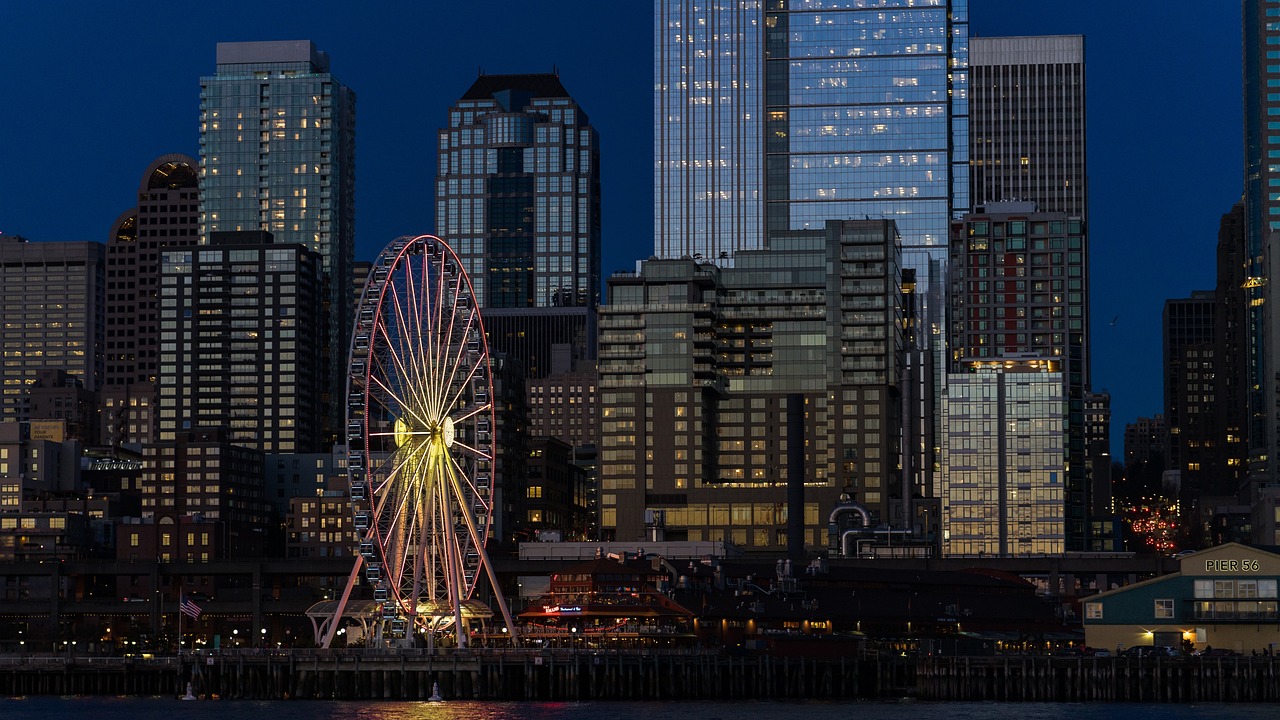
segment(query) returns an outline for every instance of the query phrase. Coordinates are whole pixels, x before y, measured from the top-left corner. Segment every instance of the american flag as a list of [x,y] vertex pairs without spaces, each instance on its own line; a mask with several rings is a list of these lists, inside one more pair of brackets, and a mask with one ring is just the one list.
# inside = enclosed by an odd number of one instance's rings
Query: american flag
[[181,613],[193,619],[197,619],[203,611],[194,601],[183,595],[180,599],[179,609]]

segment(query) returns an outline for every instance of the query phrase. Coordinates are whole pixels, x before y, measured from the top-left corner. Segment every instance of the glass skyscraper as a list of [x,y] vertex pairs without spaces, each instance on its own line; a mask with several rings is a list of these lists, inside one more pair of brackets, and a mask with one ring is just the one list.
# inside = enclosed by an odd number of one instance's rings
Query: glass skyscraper
[[450,110],[448,126],[439,130],[436,202],[437,231],[458,254],[471,277],[480,305],[491,308],[592,307],[599,301],[601,224],[600,205],[599,135],[555,74],[481,75]]
[[1245,219],[1246,271],[1245,286],[1248,296],[1250,412],[1249,441],[1252,456],[1268,458],[1268,475],[1273,478],[1277,476],[1276,419],[1269,408],[1278,407],[1269,398],[1278,397],[1274,379],[1275,367],[1268,369],[1266,360],[1278,324],[1265,304],[1269,292],[1264,248],[1271,233],[1280,230],[1280,89],[1272,85],[1280,80],[1280,15],[1280,3],[1276,0],[1243,0],[1243,89],[1245,136]]
[[345,362],[352,309],[350,301],[351,271],[354,255],[355,94],[330,73],[328,55],[316,49],[312,41],[218,43],[216,75],[201,78],[200,195],[200,240],[205,244],[214,231],[269,231],[280,244],[299,243],[318,253],[328,279],[326,300],[330,310],[328,342],[332,383],[344,379],[339,365]]
[[655,16],[655,254],[662,258],[699,255],[710,259],[761,246],[796,229],[821,229],[827,219],[894,219],[902,235],[905,261],[927,282],[932,260],[945,260],[949,219],[968,209],[968,0],[796,0],[788,3],[715,0],[696,4],[678,0],[658,0]]

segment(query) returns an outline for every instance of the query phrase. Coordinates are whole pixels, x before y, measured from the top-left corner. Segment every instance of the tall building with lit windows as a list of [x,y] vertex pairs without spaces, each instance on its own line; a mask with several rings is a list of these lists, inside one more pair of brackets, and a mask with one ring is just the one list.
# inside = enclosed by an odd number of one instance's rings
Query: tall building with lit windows
[[435,192],[437,231],[458,254],[472,280],[478,302],[486,309],[485,321],[490,347],[508,356],[528,378],[542,378],[550,372],[551,346],[566,343],[578,359],[595,357],[595,308],[600,299],[601,211],[599,136],[584,110],[571,97],[557,74],[480,75],[449,111],[448,125],[438,131],[438,161]]
[[[213,232],[263,231],[272,233],[279,244],[301,244],[319,255],[327,280],[324,299],[329,315],[326,348],[331,398],[344,394],[337,384],[343,382],[353,307],[350,299],[354,256],[355,168],[355,94],[331,73],[329,57],[308,40],[217,43],[216,74],[201,78],[200,161],[200,240],[207,244]],[[337,403],[330,401],[328,413],[337,413]]]
[[[1055,411],[1066,455],[1051,465],[1061,467],[1059,509],[1064,550],[1081,551],[1089,548],[1091,493],[1086,447],[1085,396],[1089,383],[1089,352],[1088,249],[1087,230],[1081,218],[1061,212],[1039,212],[1033,202],[990,203],[952,224],[948,384],[956,377],[971,385],[981,382],[967,375],[981,368],[1012,364],[1020,367],[1028,357],[1051,361],[1053,375],[1061,384]],[[988,381],[1008,383],[1023,378],[1007,374],[983,375]],[[944,448],[965,440],[945,436]],[[1021,408],[1006,408],[1000,412],[1016,415]],[[1005,552],[1024,552],[1016,546],[1007,546]],[[945,396],[956,397],[949,388]]]
[[1234,494],[1237,488],[1229,484],[1225,493],[1207,491],[1222,489],[1215,476],[1220,469],[1222,448],[1216,414],[1215,381],[1221,359],[1216,354],[1215,295],[1214,291],[1194,291],[1190,297],[1166,300],[1162,316],[1163,344],[1164,415],[1169,429],[1168,469],[1181,471],[1180,497],[1185,516],[1195,517],[1194,510],[1204,494]]
[[828,219],[893,219],[901,232],[905,266],[916,268],[923,292],[928,286],[931,261],[946,260],[949,219],[968,208],[968,0],[927,0],[862,3],[801,0],[786,3],[658,0],[655,4],[655,255],[662,258],[700,257],[719,261],[740,250],[762,248],[777,235],[800,229],[821,230]]
[[480,305],[486,308],[594,307],[600,296],[600,177],[599,136],[585,112],[573,99],[555,74],[481,75],[450,109],[448,126],[440,129],[435,197],[437,231],[458,253],[472,279]]
[[324,315],[320,301],[323,278],[318,254],[299,244],[273,243],[269,232],[213,233],[208,244],[161,252],[158,438],[160,444],[172,444],[184,431],[225,429],[226,441],[266,453],[313,453],[322,449],[321,380],[323,376],[321,348],[312,338],[324,336]]
[[99,392],[104,374],[104,314],[105,259],[104,246],[96,242],[29,242],[21,236],[0,234],[0,341],[3,363],[0,367],[0,422],[27,419],[28,392],[42,370],[63,370],[88,391]]
[[786,487],[790,477],[787,416],[797,398],[804,403],[804,540],[813,549],[828,547],[828,516],[842,494],[850,495],[866,508],[873,525],[909,523],[911,477],[904,481],[901,465],[904,360],[906,346],[901,251],[894,222],[881,220],[829,221],[822,231],[801,231],[765,250],[740,252],[730,268],[691,258],[643,261],[639,273],[615,273],[610,279],[610,304],[602,308],[599,374],[600,455],[598,497],[602,538],[629,541],[659,539],[701,541],[720,540],[759,550],[786,546]]
[[1028,356],[975,362],[964,372],[950,373],[942,401],[944,432],[940,492],[943,520],[942,553],[948,556],[995,556],[1059,554],[1069,549],[1067,519],[1069,488],[1066,463],[1067,437],[1063,409],[1064,387],[1060,359]]

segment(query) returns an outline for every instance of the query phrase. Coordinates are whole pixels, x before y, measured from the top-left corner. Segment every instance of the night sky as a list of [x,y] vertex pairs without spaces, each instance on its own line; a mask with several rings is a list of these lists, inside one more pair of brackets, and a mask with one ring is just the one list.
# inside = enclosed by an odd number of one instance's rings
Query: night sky
[[[331,56],[333,74],[357,92],[357,259],[369,259],[396,235],[433,231],[434,138],[449,108],[482,70],[491,74],[559,71],[562,82],[588,114],[601,135],[604,197],[604,272],[628,269],[652,250],[652,3],[641,0],[556,0],[552,2],[346,2],[94,3],[14,0],[0,6],[0,231],[37,240],[106,240],[113,220],[132,205],[145,167],[159,155],[178,151],[198,158],[199,76],[213,74],[218,41],[311,39]],[[1217,222],[1242,193],[1242,149],[1240,5],[1233,0],[971,0],[971,35],[1085,34],[1089,152],[1093,386],[1113,397],[1113,456],[1119,457],[1123,424],[1162,411],[1160,319],[1164,300],[1213,286]]]

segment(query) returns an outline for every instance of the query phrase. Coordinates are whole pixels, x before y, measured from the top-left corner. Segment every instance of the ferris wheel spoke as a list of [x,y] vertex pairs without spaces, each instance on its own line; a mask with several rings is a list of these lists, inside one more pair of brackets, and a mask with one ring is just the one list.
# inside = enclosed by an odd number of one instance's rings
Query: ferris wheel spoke
[[[438,404],[433,407],[433,412],[438,416],[442,416],[448,410],[445,395],[465,351],[468,335],[467,329],[460,337],[456,334],[456,312],[457,300],[461,286],[462,273],[456,273],[451,294],[454,312],[449,313],[447,330],[443,333],[449,342],[442,342],[437,346],[435,355],[436,385],[442,391],[437,398]],[[443,317],[445,296],[442,282],[439,297],[439,314]],[[458,351],[450,359],[449,354],[452,347],[457,347]],[[471,311],[475,312],[473,301]]]
[[[389,398],[394,401],[399,410],[405,414],[412,416],[414,420],[427,426],[428,421],[419,408],[424,406],[408,401],[400,396],[395,389],[384,383],[381,378],[371,377],[371,383],[376,386]],[[388,405],[386,409],[393,412],[397,409]],[[398,357],[394,361],[399,364]]]
[[[405,315],[413,309],[411,286],[406,290],[408,297],[401,301],[399,288],[392,286],[391,291],[397,330],[397,344],[402,352],[396,352],[396,348],[390,348],[392,358],[407,384],[411,385],[417,395],[414,399],[420,403],[419,407],[429,407],[427,393],[430,388],[413,357],[421,352],[413,344],[412,320]],[[382,329],[384,335],[388,340],[388,346],[393,343],[385,324]]]
[[419,331],[414,333],[405,333],[409,340],[410,349],[406,354],[415,375],[415,385],[420,389],[423,412],[432,417],[438,417],[431,409],[435,392],[428,368],[424,366],[434,334],[429,324],[425,333],[421,329],[424,317],[429,317],[430,313],[423,313],[422,303],[429,294],[418,289],[428,287],[427,265],[423,263],[421,285],[415,283],[414,272],[407,272],[405,278],[405,291],[406,295],[404,313]]
[[455,423],[461,423],[467,421],[476,416],[486,412],[492,409],[492,404],[476,405],[469,410],[453,418]]
[[[477,355],[475,363],[469,365],[467,377],[462,383],[457,384],[457,389],[447,400],[447,408],[456,407],[460,402],[463,394],[467,389],[471,382],[475,378],[476,372],[481,366],[487,364],[488,358],[487,353]],[[462,357],[468,353],[465,341],[458,344],[458,352],[452,364],[453,371],[447,384],[442,387],[453,387],[455,382],[457,369],[463,365]],[[473,309],[468,318],[464,337],[470,334],[473,327],[472,321],[477,317],[477,311]]]
[[453,444],[453,448],[460,448],[469,452],[475,458],[483,460],[492,460],[492,455],[479,448],[468,445],[457,440],[455,440]]

